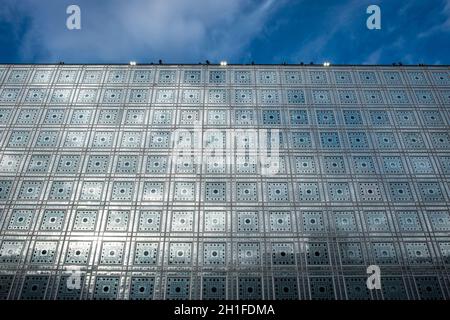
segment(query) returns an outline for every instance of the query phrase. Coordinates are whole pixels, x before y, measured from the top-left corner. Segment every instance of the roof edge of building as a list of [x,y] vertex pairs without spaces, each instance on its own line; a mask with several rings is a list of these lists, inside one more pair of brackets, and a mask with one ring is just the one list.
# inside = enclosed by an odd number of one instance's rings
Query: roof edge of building
[[[197,63],[199,64],[189,63],[165,63],[161,64],[157,63],[138,63],[132,66],[172,66],[200,66],[219,67],[223,68],[230,67],[239,67],[243,66],[248,67],[259,67],[263,66],[270,67],[318,67],[322,68],[339,67],[366,67],[370,68],[377,67],[388,67],[403,68],[420,67],[435,68],[450,67],[449,64],[436,65],[422,64],[404,64],[400,65],[396,64],[395,65],[391,64],[332,64],[329,66],[325,66],[321,64],[266,64],[262,63],[254,64],[249,63],[245,64],[235,64],[229,63],[225,66],[221,66],[219,63],[215,64]],[[67,63],[63,62],[55,63],[6,63],[0,62],[0,65],[7,66],[58,66],[62,65],[73,66],[103,66],[107,65],[126,66],[130,66],[130,63]]]

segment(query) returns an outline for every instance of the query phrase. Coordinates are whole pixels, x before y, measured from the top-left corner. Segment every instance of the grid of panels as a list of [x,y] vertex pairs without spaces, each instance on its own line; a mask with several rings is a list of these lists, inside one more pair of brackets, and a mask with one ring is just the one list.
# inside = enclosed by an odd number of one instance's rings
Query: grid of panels
[[[192,66],[1,65],[0,78],[0,299],[430,299],[449,298],[450,226],[449,200],[450,194],[450,71],[444,67],[398,67]],[[280,130],[278,173],[264,174],[265,164],[237,153],[230,164],[220,157],[207,155],[199,163],[193,152],[175,160],[172,156],[175,145],[194,150],[225,147],[230,142],[229,129],[237,129],[236,142],[249,149],[258,142],[245,129]],[[374,263],[382,268],[382,291],[367,291],[365,268]],[[192,133],[200,126],[201,138]]]

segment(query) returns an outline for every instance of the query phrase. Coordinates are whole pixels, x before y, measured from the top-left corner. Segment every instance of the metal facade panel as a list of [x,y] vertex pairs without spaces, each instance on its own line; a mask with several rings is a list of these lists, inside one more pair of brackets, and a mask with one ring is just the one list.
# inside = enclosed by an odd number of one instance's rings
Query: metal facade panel
[[[5,72],[0,85],[0,299],[422,299],[449,298],[450,226],[450,70],[446,67],[291,66],[119,65],[3,65]],[[366,289],[366,267],[379,264],[382,272],[382,290]]]

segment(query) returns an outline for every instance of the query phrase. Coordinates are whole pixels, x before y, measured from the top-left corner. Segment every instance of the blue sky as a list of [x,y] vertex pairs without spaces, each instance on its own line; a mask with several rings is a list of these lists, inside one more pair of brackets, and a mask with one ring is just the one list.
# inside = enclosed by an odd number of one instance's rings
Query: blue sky
[[[155,62],[161,59],[169,63],[193,63],[226,60],[232,63],[289,63],[330,61],[336,64],[373,64],[399,62],[406,64],[450,64],[450,0],[346,0],[338,1],[316,0],[94,0],[0,0],[0,62],[5,63],[27,62],[44,63],[63,61],[67,63],[124,63],[133,60],[143,63]],[[380,5],[382,25],[382,30],[367,30],[366,25],[366,8],[372,4]],[[66,7],[72,3],[81,7],[81,30],[67,30],[66,25]]]

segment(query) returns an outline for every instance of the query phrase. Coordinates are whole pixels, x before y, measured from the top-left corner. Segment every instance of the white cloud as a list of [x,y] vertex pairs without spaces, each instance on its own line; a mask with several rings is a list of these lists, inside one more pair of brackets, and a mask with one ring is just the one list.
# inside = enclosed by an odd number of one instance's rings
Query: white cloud
[[378,48],[378,49],[372,52],[366,59],[363,63],[363,64],[370,65],[375,65],[380,63],[382,55],[384,49],[382,48]]
[[361,0],[350,0],[344,4],[340,4],[330,7],[324,14],[322,18],[326,23],[321,33],[314,36],[306,38],[301,45],[300,49],[291,56],[290,60],[295,61],[303,61],[308,64],[309,60],[320,64],[323,61],[317,61],[318,58],[330,58],[333,54],[333,52],[326,52],[327,44],[335,37],[337,33],[351,24],[352,18],[357,10],[363,7]]
[[435,34],[435,33],[442,32],[450,32],[450,0],[443,0],[443,8],[441,11],[441,15],[445,17],[445,20],[441,23],[432,27],[429,29],[425,31],[418,34],[418,38],[425,38]]
[[214,60],[227,59],[231,61],[243,53],[251,41],[262,33],[268,21],[286,1],[265,0],[261,1],[253,0],[123,0],[96,1],[82,0],[77,2],[81,8],[82,29],[78,31],[70,31],[65,28],[66,8],[70,3],[66,1],[34,0],[24,0],[19,3],[12,0],[1,0],[6,2],[0,12],[0,19],[4,20],[9,19],[12,24],[21,22],[10,15],[11,10],[21,11],[15,17],[26,16],[31,18],[31,25],[21,45],[21,53],[24,60],[38,57],[44,60],[73,62],[85,59],[95,62],[139,60],[143,58],[147,62],[161,58],[169,62],[199,62],[207,59]]

